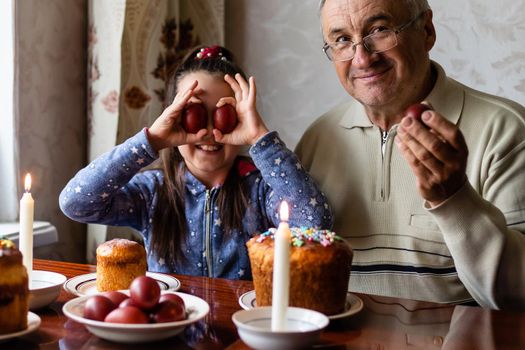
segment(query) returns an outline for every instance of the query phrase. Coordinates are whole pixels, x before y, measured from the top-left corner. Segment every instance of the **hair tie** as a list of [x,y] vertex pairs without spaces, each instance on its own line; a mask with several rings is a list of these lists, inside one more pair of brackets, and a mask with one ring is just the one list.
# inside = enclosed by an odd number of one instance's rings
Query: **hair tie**
[[215,58],[219,58],[222,60],[228,60],[224,57],[220,46],[216,45],[214,45],[214,46],[202,48],[200,50],[196,55],[195,59],[201,60],[199,59]]

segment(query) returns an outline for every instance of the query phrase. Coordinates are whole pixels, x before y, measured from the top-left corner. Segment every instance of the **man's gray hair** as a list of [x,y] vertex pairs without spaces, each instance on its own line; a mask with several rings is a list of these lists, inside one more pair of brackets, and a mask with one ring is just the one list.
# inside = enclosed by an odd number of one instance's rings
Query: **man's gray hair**
[[[392,0],[395,1],[403,1],[405,2],[405,6],[410,14],[409,18],[413,18],[423,12],[430,9],[430,6],[427,0]],[[320,0],[319,7],[319,12],[321,11],[326,1],[327,0]]]

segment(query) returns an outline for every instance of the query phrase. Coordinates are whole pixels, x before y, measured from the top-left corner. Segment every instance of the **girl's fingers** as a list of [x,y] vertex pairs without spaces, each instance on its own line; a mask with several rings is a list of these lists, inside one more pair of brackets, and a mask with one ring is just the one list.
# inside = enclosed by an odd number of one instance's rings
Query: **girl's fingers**
[[219,143],[225,143],[225,135],[223,135],[221,131],[217,129],[213,129],[212,131],[215,141]]
[[227,74],[226,74],[224,78],[227,83],[229,84],[233,91],[235,96],[235,99],[239,101],[242,100],[242,92],[241,88],[238,83],[234,78]]
[[177,118],[183,110],[186,105],[193,95],[193,92],[198,83],[199,82],[195,81],[188,87],[188,89],[182,92],[178,93],[175,97],[173,101],[166,109],[168,113],[166,117],[170,119]]
[[254,105],[255,103],[256,95],[256,91],[255,78],[252,76],[250,76],[249,81],[249,94],[248,98],[250,103]]
[[236,99],[233,97],[229,97],[223,97],[217,102],[216,107],[219,108],[223,106],[224,105],[229,104],[233,106],[235,109],[236,105]]
[[208,134],[208,130],[206,129],[202,129],[198,131],[196,135],[199,140],[201,140]]
[[241,74],[237,73],[235,76],[235,78],[240,86],[242,91],[243,97],[243,99],[247,99],[249,95],[249,86],[246,81],[242,76]]
[[185,144],[194,143],[201,142],[199,141],[204,141],[208,132],[208,130],[206,129],[200,129],[196,134],[190,133],[185,133]]
[[196,80],[184,91],[179,92],[175,97],[172,103],[172,105],[178,105],[184,102],[183,104],[189,100],[193,94],[194,89],[196,88],[198,84],[198,80]]

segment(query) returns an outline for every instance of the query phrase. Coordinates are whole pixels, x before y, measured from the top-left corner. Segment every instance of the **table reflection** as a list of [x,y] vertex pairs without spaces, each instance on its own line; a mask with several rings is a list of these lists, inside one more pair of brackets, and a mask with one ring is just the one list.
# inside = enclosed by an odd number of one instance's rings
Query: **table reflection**
[[[500,349],[525,349],[525,313],[489,310],[474,306],[440,304],[385,297],[356,294],[364,301],[364,308],[358,313],[349,317],[332,321],[327,329],[322,333],[320,342],[313,348],[334,350],[345,349]],[[0,344],[0,349],[76,350],[115,349],[129,350],[149,348],[157,350],[172,349],[249,349],[238,337],[236,328],[231,319],[232,314],[240,309],[237,298],[254,288],[252,282],[177,275],[182,284],[181,292],[195,295],[207,301],[210,306],[210,313],[206,318],[188,327],[178,336],[158,342],[142,344],[121,344],[103,340],[93,335],[81,324],[69,320],[62,312],[62,306],[75,296],[62,290],[59,299],[46,308],[37,311],[43,322],[37,331]],[[61,273],[69,278],[95,271],[95,266],[36,259],[35,264],[37,269]]]
[[323,347],[332,347],[344,344],[349,349],[375,349],[402,348],[441,349],[444,339],[449,331],[449,326],[455,306],[376,296],[360,295],[365,305],[362,312],[354,316],[331,323],[323,339]]
[[513,322],[512,318],[517,316],[518,313],[495,311],[479,308],[461,306],[457,306],[454,310],[450,326],[450,331],[445,340],[443,349],[456,349],[460,347],[482,350],[503,349],[523,349],[523,344],[525,344],[525,320],[519,317],[520,323]]

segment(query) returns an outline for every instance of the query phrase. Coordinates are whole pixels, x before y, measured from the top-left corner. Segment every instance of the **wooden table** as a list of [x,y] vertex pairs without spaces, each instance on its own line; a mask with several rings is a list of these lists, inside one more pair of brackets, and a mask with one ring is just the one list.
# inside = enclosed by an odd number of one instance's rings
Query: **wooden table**
[[[332,322],[322,335],[320,343],[314,348],[329,349],[516,349],[525,349],[525,312],[507,312],[486,310],[478,307],[446,305],[358,294],[365,304],[363,311],[348,318]],[[201,297],[210,304],[210,313],[205,319],[188,328],[182,335],[152,344],[118,344],[103,340],[91,334],[80,324],[69,320],[62,313],[62,304],[75,297],[63,289],[58,300],[45,309],[35,311],[43,319],[40,328],[31,334],[0,344],[0,349],[59,349],[63,350],[90,349],[156,349],[247,349],[246,345],[239,339],[231,317],[234,312],[241,309],[238,303],[239,296],[253,288],[252,282],[176,275],[182,285],[180,291]],[[64,274],[68,278],[95,271],[95,266],[43,260],[35,260],[34,269],[52,271]]]

